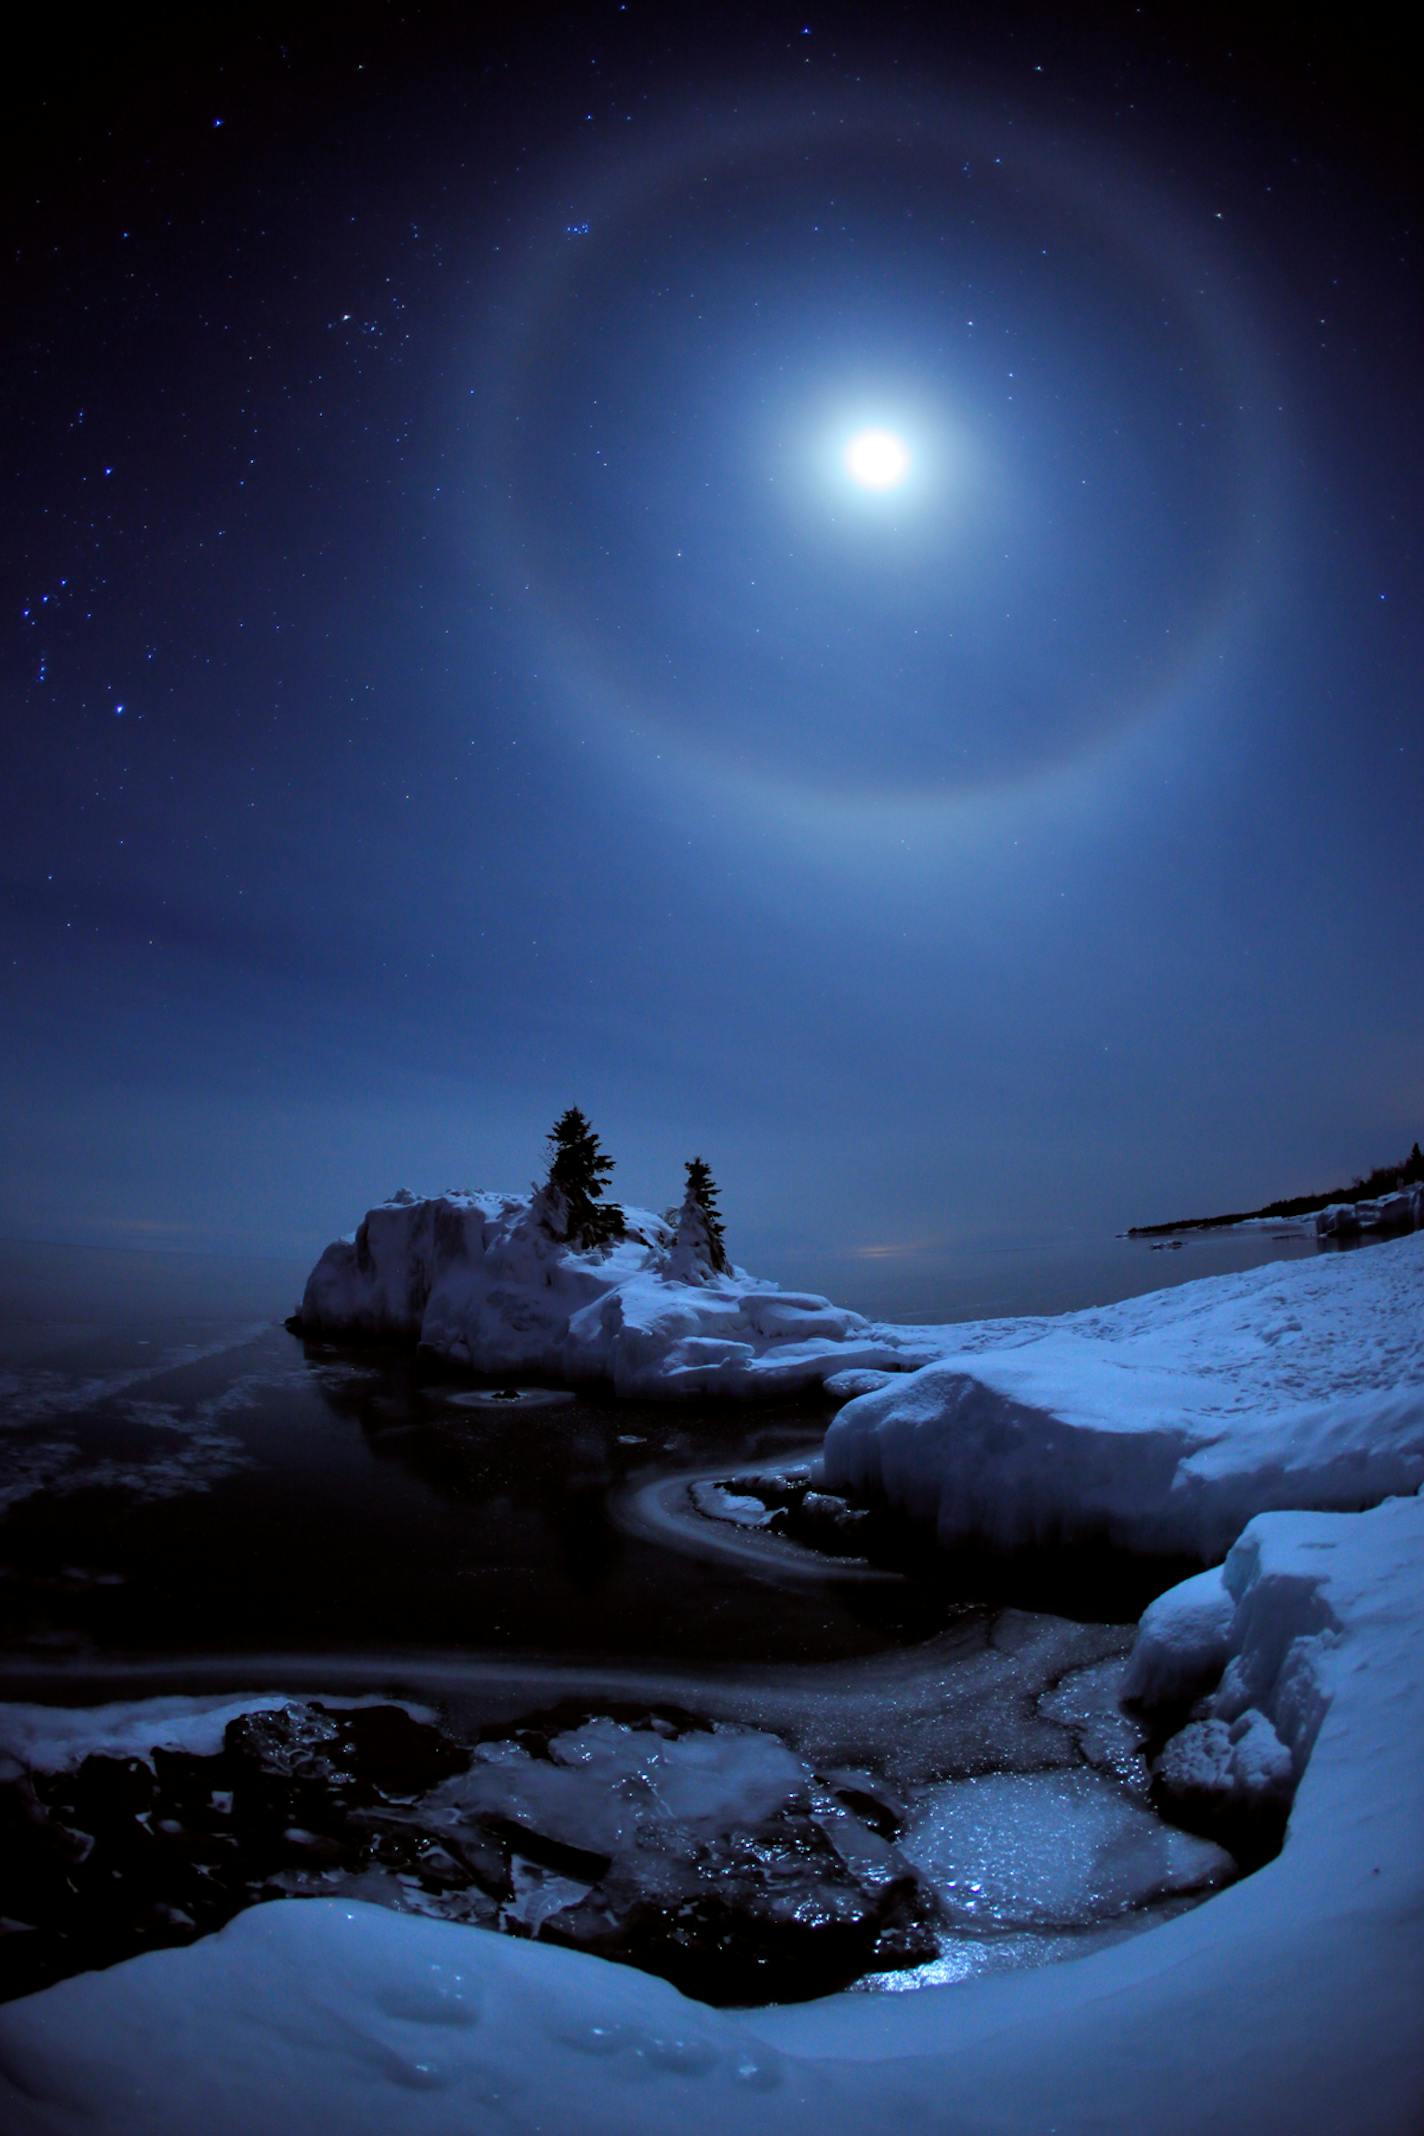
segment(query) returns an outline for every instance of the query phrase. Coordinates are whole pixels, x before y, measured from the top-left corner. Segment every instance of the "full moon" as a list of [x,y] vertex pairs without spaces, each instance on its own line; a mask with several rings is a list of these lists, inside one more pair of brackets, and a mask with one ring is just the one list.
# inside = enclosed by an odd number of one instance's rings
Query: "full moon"
[[846,448],[845,461],[851,476],[864,487],[880,490],[891,488],[903,479],[909,464],[909,455],[902,441],[892,433],[882,430],[868,430],[855,436]]

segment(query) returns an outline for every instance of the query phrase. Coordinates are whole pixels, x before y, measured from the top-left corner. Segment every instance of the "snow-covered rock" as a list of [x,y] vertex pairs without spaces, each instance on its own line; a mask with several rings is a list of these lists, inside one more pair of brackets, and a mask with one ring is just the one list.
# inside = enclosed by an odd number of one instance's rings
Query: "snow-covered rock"
[[[1157,1776],[1164,1798],[1195,1814],[1271,1812],[1290,1805],[1330,1709],[1338,1671],[1336,1652],[1355,1618],[1369,1581],[1350,1542],[1369,1532],[1362,1520],[1350,1523],[1342,1555],[1340,1520],[1317,1514],[1258,1519],[1248,1527],[1218,1572],[1204,1574],[1163,1596],[1143,1620],[1125,1684],[1148,1704],[1180,1708],[1199,1691],[1208,1642],[1217,1648],[1216,1688],[1161,1752]],[[1410,1519],[1396,1501],[1374,1515],[1369,1526],[1377,1532]],[[1223,1635],[1220,1610],[1231,1610]]]
[[1141,1619],[1123,1683],[1123,1697],[1156,1708],[1191,1704],[1220,1677],[1228,1659],[1236,1602],[1224,1582],[1222,1567],[1211,1567],[1168,1590],[1151,1603]]
[[568,1384],[606,1382],[623,1395],[729,1394],[813,1386],[842,1369],[920,1362],[933,1351],[816,1295],[785,1291],[738,1268],[715,1274],[684,1223],[676,1230],[653,1213],[626,1207],[627,1237],[606,1248],[583,1252],[555,1237],[545,1196],[451,1193],[422,1200],[404,1191],[368,1213],[354,1235],[328,1246],[309,1278],[296,1321],[305,1333],[414,1339],[453,1363],[483,1374],[546,1376]]
[[1348,1255],[1280,1263],[1054,1319],[934,1331],[948,1355],[842,1408],[826,1435],[825,1474],[829,1487],[880,1498],[933,1528],[944,1545],[973,1541],[1009,1548],[1095,1542],[1216,1561],[1255,1512],[1275,1508],[1361,1508],[1424,1483],[1424,1236],[1416,1235]]
[[1401,1232],[1424,1227],[1424,1182],[1404,1187],[1380,1197],[1352,1203],[1333,1203],[1315,1214],[1315,1230],[1318,1237],[1352,1238],[1368,1232]]
[[[226,1729],[232,1721],[281,1709],[288,1703],[287,1694],[273,1691],[232,1698],[224,1695],[162,1697],[118,1702],[87,1708],[68,1708],[26,1703],[0,1703],[0,1760],[9,1760],[31,1771],[58,1771],[86,1756],[150,1761],[154,1746],[195,1755],[211,1755],[221,1747]],[[326,1704],[344,1712],[393,1703],[374,1696],[331,1696]],[[400,1700],[403,1711],[424,1721],[433,1718],[428,1708]]]
[[1288,1803],[1295,1787],[1291,1754],[1276,1734],[1272,1724],[1257,1709],[1249,1709],[1230,1725],[1212,1716],[1191,1723],[1167,1742],[1158,1764],[1158,1779],[1166,1801],[1200,1810],[1207,1803],[1216,1803],[1223,1811],[1246,1806],[1274,1807]]
[[[1254,1522],[1225,1568],[1233,1615],[1217,1720],[1271,1786],[1282,1784],[1277,1744],[1289,1755],[1295,1791],[1287,1843],[1278,1858],[1189,1913],[1076,1961],[899,1996],[841,1996],[798,2007],[718,2013],[653,1978],[576,1953],[347,1901],[281,1901],[249,1909],[217,1936],[79,1977],[0,2010],[0,2120],[11,2136],[239,2136],[340,2129],[344,2136],[423,2136],[471,2126],[491,2133],[573,2128],[592,2136],[661,2136],[674,2126],[727,2124],[747,2136],[832,2136],[881,2125],[976,2136],[1052,2128],[1066,2136],[1116,2129],[1194,2136],[1201,2130],[1290,2130],[1293,2136],[1412,2136],[1424,2122],[1424,1852],[1424,1645],[1419,1636],[1418,1570],[1424,1548],[1424,1501],[1411,1497],[1359,1514],[1271,1514]],[[1179,1700],[1201,1662],[1182,1640],[1183,1676],[1159,1662],[1161,1696]],[[1201,1617],[1202,1590],[1158,1622]]]
[[849,1400],[866,1393],[876,1392],[893,1382],[895,1374],[890,1370],[865,1368],[840,1370],[828,1377],[824,1384],[825,1392],[836,1400]]

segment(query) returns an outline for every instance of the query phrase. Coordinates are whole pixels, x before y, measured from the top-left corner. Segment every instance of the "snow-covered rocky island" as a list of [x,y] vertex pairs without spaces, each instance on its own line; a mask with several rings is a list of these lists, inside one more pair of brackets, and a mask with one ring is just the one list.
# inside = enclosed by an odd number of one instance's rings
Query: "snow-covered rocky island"
[[832,1371],[926,1363],[934,1351],[895,1328],[879,1327],[817,1295],[782,1290],[713,1255],[704,1217],[694,1202],[671,1219],[629,1206],[619,1235],[590,1247],[569,1239],[567,1214],[547,1187],[525,1195],[454,1192],[424,1199],[404,1190],[368,1212],[353,1235],[330,1244],[312,1272],[294,1324],[305,1334],[407,1340],[456,1367],[485,1376],[531,1375],[570,1385],[605,1383],[621,1396],[737,1394],[818,1386]]
[[[376,1337],[421,1346],[448,1370],[663,1398],[825,1387],[839,1401],[818,1472],[827,1487],[889,1507],[939,1545],[1027,1553],[1049,1544],[1190,1561],[1201,1568],[1152,1602],[1112,1686],[1151,1739],[1155,1796],[1199,1832],[1286,1831],[1265,1864],[1190,1910],[1068,1961],[899,1994],[839,1995],[782,2007],[714,2009],[657,1978],[576,1950],[340,1897],[252,1905],[214,1936],[70,1979],[0,2010],[0,2120],[22,2136],[209,2131],[665,2130],[715,2117],[768,2136],[889,2125],[924,2131],[1417,2131],[1424,2113],[1424,1233],[1192,1284],[1059,1318],[897,1328],[755,1280],[731,1264],[691,1189],[680,1214],[623,1211],[621,1235],[579,1240],[542,1195],[395,1196],[316,1264],[295,1325],[325,1343]],[[763,1749],[682,1735],[662,1730],[669,1786],[694,1767],[737,1792],[812,1801],[820,1779]],[[518,1745],[519,1786],[563,1794],[606,1767],[616,1793],[628,1744],[588,1727],[535,1746],[560,1769],[552,1778]],[[1000,1779],[941,1802],[926,1846],[996,1813]],[[492,1751],[475,1776],[446,1780],[454,1815],[488,1779]],[[1108,1881],[1128,1839],[1120,1822],[1091,1872]],[[1085,1734],[1077,1782],[1093,1786],[1097,1754]],[[313,1725],[339,1746],[343,1721],[323,1711]]]

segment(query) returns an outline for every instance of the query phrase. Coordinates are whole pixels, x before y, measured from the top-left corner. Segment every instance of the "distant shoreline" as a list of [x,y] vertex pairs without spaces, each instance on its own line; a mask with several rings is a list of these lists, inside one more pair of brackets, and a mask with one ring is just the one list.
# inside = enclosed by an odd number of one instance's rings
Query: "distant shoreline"
[[1157,1237],[1186,1231],[1225,1228],[1249,1222],[1276,1220],[1284,1222],[1313,1213],[1337,1201],[1353,1198],[1345,1194],[1302,1198],[1288,1205],[1273,1205],[1262,1209],[1129,1227],[1125,1235],[1130,1238]]
[[1370,1201],[1424,1180],[1424,1156],[1416,1139],[1407,1158],[1393,1166],[1376,1167],[1369,1175],[1357,1178],[1349,1186],[1278,1200],[1257,1209],[1130,1227],[1125,1235],[1130,1238],[1153,1237],[1193,1230],[1224,1228],[1249,1222],[1290,1219],[1311,1215],[1334,1205]]
[[1230,1230],[1231,1224],[1261,1224],[1265,1222],[1290,1223],[1295,1215],[1309,1215],[1316,1209],[1329,1209],[1331,1196],[1326,1196],[1326,1200],[1312,1200],[1309,1209],[1245,1209],[1236,1215],[1187,1215],[1175,1224],[1130,1224],[1122,1235],[1127,1239],[1164,1239],[1177,1230]]

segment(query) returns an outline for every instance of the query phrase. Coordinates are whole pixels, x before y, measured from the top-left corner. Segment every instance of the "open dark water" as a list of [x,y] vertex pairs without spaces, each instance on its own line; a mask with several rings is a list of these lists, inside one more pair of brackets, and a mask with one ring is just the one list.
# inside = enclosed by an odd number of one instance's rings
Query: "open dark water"
[[[14,1425],[8,1436],[18,1495],[0,1529],[7,1646],[26,1660],[264,1653],[517,1652],[605,1658],[791,1661],[868,1652],[933,1628],[933,1614],[900,1587],[841,1581],[823,1593],[804,1580],[776,1590],[776,1608],[734,1562],[675,1552],[618,1524],[617,1501],[672,1465],[775,1463],[808,1449],[826,1422],[822,1403],[694,1414],[583,1398],[545,1406],[463,1407],[453,1386],[424,1382],[409,1359],[309,1347],[270,1327],[204,1358],[157,1367],[111,1392],[97,1386],[79,1409]],[[67,1440],[77,1452],[49,1473],[44,1454]]]
[[[463,1406],[459,1388],[420,1373],[412,1359],[302,1344],[279,1321],[298,1295],[305,1270],[284,1263],[14,1244],[0,1244],[0,1621],[12,1679],[107,1672],[116,1662],[267,1654],[461,1652],[771,1665],[865,1655],[926,1637],[975,1598],[951,1565],[917,1580],[783,1579],[716,1551],[689,1553],[625,1517],[639,1490],[672,1469],[773,1466],[814,1447],[832,1411],[821,1398],[768,1404],[628,1404],[586,1395],[547,1407]],[[1277,1257],[1294,1242],[1240,1233],[1168,1253],[1114,1241],[1121,1290]],[[1078,1566],[1063,1576],[1025,1566],[1017,1600],[1076,1616],[1135,1617],[1144,1596]],[[994,1302],[1030,1312],[1062,1279],[1061,1250],[1039,1279],[1026,1252],[1017,1297],[997,1278]]]
[[1061,1313],[1098,1306],[1185,1281],[1234,1273],[1268,1262],[1316,1254],[1312,1219],[1272,1224],[1270,1228],[1181,1232],[1170,1240],[1151,1241],[1067,1228],[1027,1227],[1017,1234],[967,1238],[950,1244],[904,1251],[893,1246],[871,1247],[853,1255],[792,1253],[777,1270],[784,1283],[815,1289],[870,1316],[903,1322],[937,1322]]

